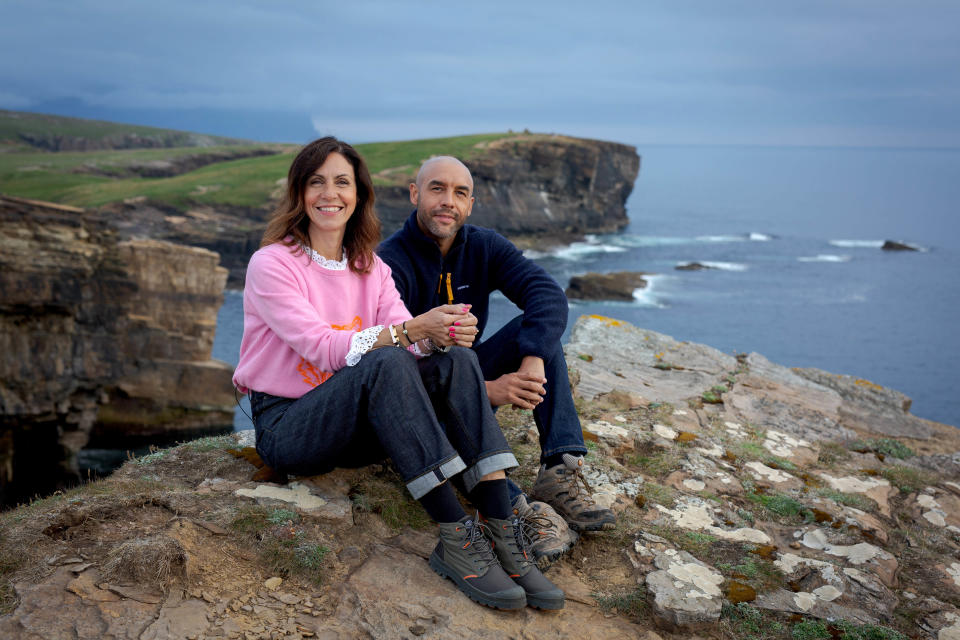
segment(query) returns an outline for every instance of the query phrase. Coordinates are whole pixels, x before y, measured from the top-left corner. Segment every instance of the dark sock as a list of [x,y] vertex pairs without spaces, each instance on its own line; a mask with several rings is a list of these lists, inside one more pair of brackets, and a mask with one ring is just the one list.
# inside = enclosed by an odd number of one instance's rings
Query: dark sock
[[543,464],[545,464],[547,468],[551,468],[558,465],[564,464],[563,457],[564,453],[559,453],[547,457],[543,460]]
[[462,519],[466,514],[449,483],[443,483],[421,497],[419,501],[432,519],[438,523],[445,523],[456,522]]
[[480,481],[469,495],[470,500],[476,505],[483,516],[488,518],[507,519],[512,513],[506,479]]

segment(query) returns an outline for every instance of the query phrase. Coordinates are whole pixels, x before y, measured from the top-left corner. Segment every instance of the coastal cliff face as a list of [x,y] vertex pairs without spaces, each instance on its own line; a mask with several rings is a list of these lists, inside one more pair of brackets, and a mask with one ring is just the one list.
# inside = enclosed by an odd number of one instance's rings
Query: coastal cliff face
[[74,208],[0,196],[0,412],[3,416],[0,486],[15,496],[17,486],[44,487],[77,472],[73,456],[93,438],[100,441],[198,430],[232,423],[231,367],[210,358],[217,314],[227,274],[214,252],[146,239],[120,240],[101,215]]
[[[261,466],[250,431],[189,442],[130,461],[109,479],[0,515],[0,637],[41,638],[293,637],[310,638],[635,638],[646,640],[762,638],[766,640],[960,638],[960,429],[911,417],[906,397],[862,379],[778,365],[755,353],[734,356],[608,318],[585,315],[577,321],[565,351],[588,454],[583,473],[593,499],[618,513],[616,530],[582,534],[573,549],[550,566],[547,576],[566,593],[566,607],[558,611],[498,611],[479,606],[430,569],[427,560],[436,543],[435,528],[385,463],[291,481]],[[532,413],[503,409],[496,416],[520,464],[510,477],[529,491],[539,467],[539,439]]]
[[[465,161],[473,176],[475,203],[469,223],[492,228],[509,237],[522,239],[527,236],[567,239],[590,233],[610,232],[624,227],[628,222],[625,206],[640,168],[640,160],[635,147],[616,143],[561,136],[539,136],[506,139],[492,142],[481,153]],[[378,210],[384,223],[384,236],[388,235],[401,225],[413,209],[407,185],[377,188]]]
[[[625,205],[639,171],[640,159],[634,147],[615,143],[561,136],[517,136],[489,143],[465,162],[474,176],[476,201],[469,223],[495,229],[524,246],[534,239],[539,243],[560,243],[582,238],[583,234],[614,231],[628,224]],[[194,206],[183,210],[140,197],[127,201],[108,204],[101,209],[123,237],[143,236],[206,248],[221,254],[221,264],[229,270],[228,287],[243,287],[246,264],[259,244],[274,202],[265,202],[261,207]],[[417,167],[409,166],[390,174],[394,184],[376,186],[377,209],[383,225],[383,238],[399,229],[412,211],[408,186]],[[282,178],[272,197],[280,197]]]

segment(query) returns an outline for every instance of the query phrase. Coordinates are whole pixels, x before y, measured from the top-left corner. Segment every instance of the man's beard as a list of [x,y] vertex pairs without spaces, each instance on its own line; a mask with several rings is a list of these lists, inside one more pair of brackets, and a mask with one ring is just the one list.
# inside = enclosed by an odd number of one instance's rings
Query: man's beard
[[[462,217],[458,212],[448,209],[435,209],[428,217],[425,225],[431,234],[438,239],[443,239],[455,236],[463,224],[461,221]],[[450,216],[454,218],[453,224],[449,226],[442,226],[436,222],[433,216],[436,213],[442,213]]]

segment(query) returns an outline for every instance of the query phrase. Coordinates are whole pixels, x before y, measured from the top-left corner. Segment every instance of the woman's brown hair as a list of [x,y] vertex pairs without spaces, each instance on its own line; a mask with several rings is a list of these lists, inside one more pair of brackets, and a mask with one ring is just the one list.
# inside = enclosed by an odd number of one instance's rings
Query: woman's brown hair
[[374,208],[375,196],[372,181],[365,161],[352,146],[331,136],[327,136],[313,141],[305,146],[294,159],[289,169],[285,195],[271,216],[261,242],[261,247],[279,242],[295,248],[311,246],[308,231],[310,221],[305,211],[303,197],[308,180],[319,167],[323,165],[331,153],[338,153],[348,160],[354,169],[357,188],[357,202],[355,211],[346,224],[343,245],[349,258],[349,268],[357,274],[368,273],[373,263],[373,251],[381,236],[381,224]]

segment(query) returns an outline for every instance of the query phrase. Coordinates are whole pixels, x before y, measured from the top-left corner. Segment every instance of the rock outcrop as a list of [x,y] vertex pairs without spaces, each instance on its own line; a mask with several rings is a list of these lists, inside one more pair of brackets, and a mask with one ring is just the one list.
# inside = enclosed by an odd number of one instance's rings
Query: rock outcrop
[[17,497],[13,485],[32,488],[47,487],[77,470],[72,456],[93,438],[104,441],[179,432],[187,434],[232,424],[233,396],[230,365],[210,359],[216,319],[227,274],[213,252],[147,239],[120,240],[101,215],[74,208],[0,196],[0,354],[0,411],[3,415],[2,455],[8,462],[0,482],[10,494],[8,499]]
[[637,289],[645,289],[648,283],[644,277],[646,273],[623,271],[625,272],[602,273],[590,273],[572,276],[565,292],[568,298],[590,300],[614,300],[629,301],[634,299],[633,292]]
[[[475,203],[470,223],[492,228],[512,238],[535,235],[539,238],[575,238],[587,233],[611,232],[624,227],[628,222],[625,206],[640,168],[640,160],[635,147],[616,143],[554,135],[535,135],[509,138],[491,143],[480,153],[465,161],[473,176]],[[383,221],[386,235],[401,225],[413,209],[406,184],[377,187],[378,210]]]
[[[252,432],[202,439],[131,461],[105,482],[1,515],[0,557],[19,556],[0,565],[0,612],[0,636],[33,639],[53,637],[486,638],[516,637],[681,639],[762,638],[954,638],[960,630],[960,491],[957,473],[939,474],[944,459],[960,458],[960,431],[931,422],[928,436],[907,425],[905,438],[863,431],[871,414],[886,416],[907,402],[897,393],[778,366],[757,354],[733,356],[607,318],[583,317],[577,322],[566,350],[588,452],[584,476],[595,501],[619,513],[616,530],[583,534],[574,549],[551,566],[547,576],[567,593],[565,610],[502,612],[478,606],[430,570],[426,560],[436,540],[434,529],[385,464],[277,484],[253,452]],[[531,486],[539,463],[538,437],[532,414],[503,410],[496,415],[521,465],[512,476],[523,486]],[[911,447],[925,441],[931,453],[919,455]]]
[[886,240],[880,249],[887,251],[919,251],[919,248],[910,244],[902,242],[890,240]]

